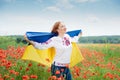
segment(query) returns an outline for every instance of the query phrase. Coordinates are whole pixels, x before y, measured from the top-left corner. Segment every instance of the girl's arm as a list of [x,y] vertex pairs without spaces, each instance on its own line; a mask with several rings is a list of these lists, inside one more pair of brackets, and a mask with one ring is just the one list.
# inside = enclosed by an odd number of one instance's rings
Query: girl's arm
[[26,35],[25,33],[24,38],[25,40],[34,46],[34,41],[29,40]]
[[52,39],[54,38],[51,38],[47,41],[42,43],[34,42],[33,43],[35,48],[42,49],[47,49],[51,47],[54,47],[55,46],[55,42],[54,44],[55,40]]
[[54,44],[55,39],[54,41],[53,38],[51,38],[47,41],[43,43],[39,43],[34,41],[29,40],[25,34],[24,36],[25,40],[34,46],[35,48],[40,49],[47,49],[51,47],[54,47],[55,42]]

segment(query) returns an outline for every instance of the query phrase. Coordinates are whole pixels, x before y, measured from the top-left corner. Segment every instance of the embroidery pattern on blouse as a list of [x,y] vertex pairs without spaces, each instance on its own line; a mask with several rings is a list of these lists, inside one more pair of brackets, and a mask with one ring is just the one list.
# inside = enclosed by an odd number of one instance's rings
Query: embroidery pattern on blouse
[[64,37],[63,41],[63,45],[69,46],[70,44],[69,38]]

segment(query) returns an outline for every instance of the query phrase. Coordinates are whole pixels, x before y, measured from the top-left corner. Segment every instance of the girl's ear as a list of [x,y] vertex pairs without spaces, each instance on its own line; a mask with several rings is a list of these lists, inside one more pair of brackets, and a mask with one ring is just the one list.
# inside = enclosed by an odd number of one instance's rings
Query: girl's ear
[[59,33],[59,29],[55,30]]

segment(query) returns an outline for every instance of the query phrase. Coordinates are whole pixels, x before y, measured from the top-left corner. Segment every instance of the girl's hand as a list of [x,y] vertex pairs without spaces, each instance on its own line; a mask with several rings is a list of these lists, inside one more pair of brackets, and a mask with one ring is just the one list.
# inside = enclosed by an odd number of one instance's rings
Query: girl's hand
[[80,32],[78,36],[80,38],[82,36],[82,32]]
[[26,35],[25,33],[24,38],[25,40],[31,44],[34,45],[34,42],[29,40]]
[[29,41],[29,40],[26,35],[25,33],[24,38],[28,43]]

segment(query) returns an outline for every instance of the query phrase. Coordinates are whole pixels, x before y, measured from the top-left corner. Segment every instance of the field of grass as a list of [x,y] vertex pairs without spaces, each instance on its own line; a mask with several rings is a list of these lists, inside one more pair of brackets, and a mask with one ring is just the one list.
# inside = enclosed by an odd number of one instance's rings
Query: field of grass
[[[84,56],[84,60],[75,66],[71,68],[71,72],[72,74],[73,80],[120,80],[120,44],[78,44],[79,48],[80,49],[83,56]],[[30,61],[21,60],[21,56],[22,56],[25,49],[26,45],[22,45],[22,47],[20,42],[20,47],[18,44],[10,42],[12,43],[6,45],[2,44],[2,46],[7,46],[9,47],[0,48],[0,80],[64,80],[62,79],[50,79],[50,68],[36,62]],[[13,43],[15,45],[12,45]]]
[[19,46],[24,46],[25,44],[21,42],[19,42],[19,45],[16,40],[16,36],[0,36],[0,48],[5,49],[6,49],[10,46],[18,47]]

